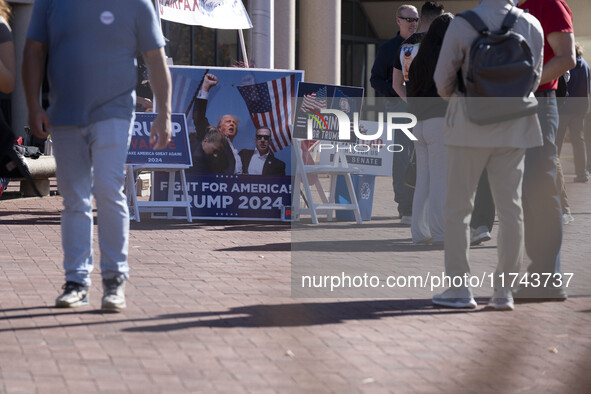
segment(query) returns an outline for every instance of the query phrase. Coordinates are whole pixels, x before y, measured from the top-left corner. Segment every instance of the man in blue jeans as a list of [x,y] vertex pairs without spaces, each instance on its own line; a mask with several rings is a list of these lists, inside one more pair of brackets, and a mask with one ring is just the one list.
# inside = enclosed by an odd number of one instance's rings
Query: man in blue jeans
[[[543,146],[528,149],[526,153],[523,187],[524,229],[526,253],[532,261],[528,269],[530,284],[521,286],[514,294],[515,299],[534,301],[551,300],[562,301],[568,298],[561,278],[560,253],[562,238],[562,210],[559,191],[557,187],[557,155],[556,136],[559,122],[556,98],[556,89],[558,85],[558,77],[576,65],[571,11],[564,0],[518,0],[518,6],[533,15],[540,21],[545,35],[544,64],[540,86],[535,94],[538,99],[538,117],[542,128]],[[552,275],[551,279],[544,283],[548,275]]]
[[[148,0],[105,0],[98,2],[69,2],[57,0],[35,0],[23,58],[23,78],[31,131],[41,139],[51,134],[57,166],[57,179],[64,206],[61,218],[62,244],[64,255],[65,280],[64,291],[56,300],[56,307],[75,307],[88,304],[88,294],[93,263],[92,240],[93,225],[92,196],[96,199],[98,230],[103,288],[102,309],[117,311],[126,307],[124,287],[129,275],[128,261],[129,217],[126,198],[123,192],[126,156],[131,134],[137,77],[136,52],[141,52],[148,66],[150,83],[156,99],[158,113],[151,129],[150,143],[157,149],[164,149],[171,138],[170,105],[171,96],[170,77],[163,48],[165,43],[157,21],[152,2]],[[46,113],[40,104],[40,92],[47,60],[50,90],[49,95],[50,106]]]

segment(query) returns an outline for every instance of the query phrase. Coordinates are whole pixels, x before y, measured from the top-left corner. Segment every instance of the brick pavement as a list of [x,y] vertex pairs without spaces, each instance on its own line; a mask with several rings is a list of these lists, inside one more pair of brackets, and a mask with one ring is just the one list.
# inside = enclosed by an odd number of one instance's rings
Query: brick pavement
[[[441,270],[442,250],[411,245],[408,228],[399,226],[392,216],[390,180],[378,180],[374,220],[361,226],[367,242],[382,239],[369,248],[354,240],[356,226],[346,223],[306,225],[303,239],[293,236],[289,226],[277,223],[150,221],[132,222],[130,245],[131,280],[127,286],[128,309],[118,315],[99,312],[101,290],[98,270],[93,273],[90,306],[74,310],[62,310],[51,307],[63,283],[59,229],[60,197],[0,199],[0,393],[130,392],[145,393],[175,393],[179,392],[286,393],[496,392],[591,392],[591,377],[588,372],[591,355],[591,295],[582,282],[567,302],[518,305],[514,313],[483,312],[484,297],[475,311],[461,311],[433,308],[427,295],[420,293],[378,298],[291,298],[291,241],[296,253],[324,251],[315,241],[326,240],[331,229],[340,227],[345,242],[337,244],[343,255],[364,255],[393,272],[411,272],[428,267]],[[570,174],[567,178],[575,222],[566,227],[563,254],[564,267],[583,279],[590,275],[591,185],[573,184]],[[494,267],[496,238],[472,252],[476,271]],[[317,258],[315,264],[324,264],[329,259]]]

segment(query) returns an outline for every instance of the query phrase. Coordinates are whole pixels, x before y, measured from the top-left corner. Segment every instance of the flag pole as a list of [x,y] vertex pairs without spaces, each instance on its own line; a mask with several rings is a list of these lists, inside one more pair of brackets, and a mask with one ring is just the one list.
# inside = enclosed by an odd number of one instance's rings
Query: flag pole
[[250,68],[245,45],[244,37],[242,29],[238,29],[242,53],[244,61],[245,67],[246,68]]

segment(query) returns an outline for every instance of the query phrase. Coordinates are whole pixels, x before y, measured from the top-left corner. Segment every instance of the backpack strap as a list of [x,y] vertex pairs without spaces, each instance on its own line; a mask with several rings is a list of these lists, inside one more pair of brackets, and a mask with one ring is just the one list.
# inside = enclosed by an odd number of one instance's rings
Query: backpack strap
[[484,35],[488,34],[490,31],[489,29],[479,16],[472,10],[468,10],[463,12],[456,15],[457,17],[461,17],[469,22],[476,31],[481,34]]
[[512,7],[507,14],[504,19],[501,27],[502,31],[507,31],[513,28],[514,25],[519,17],[523,14],[523,10],[520,9],[516,7]]

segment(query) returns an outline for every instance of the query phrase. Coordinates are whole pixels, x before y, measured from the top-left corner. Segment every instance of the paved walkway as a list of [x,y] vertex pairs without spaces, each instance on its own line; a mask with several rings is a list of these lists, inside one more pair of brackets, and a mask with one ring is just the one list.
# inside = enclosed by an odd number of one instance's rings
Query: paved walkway
[[[482,311],[489,292],[483,292],[476,311],[461,311],[433,308],[429,293],[406,294],[400,297],[350,298],[345,293],[338,298],[291,298],[292,231],[288,225],[275,223],[197,222],[146,220],[131,225],[130,258],[132,277],[127,288],[128,308],[120,314],[100,313],[100,273],[94,271],[90,306],[74,310],[52,308],[63,282],[59,221],[61,198],[11,198],[0,199],[0,393],[130,392],[145,393],[218,392],[247,393],[530,392],[591,393],[591,292],[588,285],[591,267],[591,184],[574,184],[568,174],[568,191],[576,221],[566,227],[563,251],[564,271],[573,272],[576,285],[566,303],[519,304],[514,312],[499,313]],[[429,267],[442,270],[443,252],[439,249],[411,245],[409,229],[398,225],[392,214],[390,180],[379,178],[373,220],[362,225],[368,243],[378,237],[385,239],[370,248],[353,238],[355,224],[322,222],[318,227],[304,225],[315,240],[293,240],[295,253],[325,251],[317,243],[329,229],[342,227],[341,256],[359,253],[377,262],[388,256],[390,273],[411,272]],[[474,270],[485,270],[495,265],[496,233],[492,241],[472,251]]]

